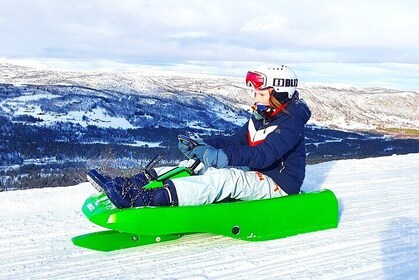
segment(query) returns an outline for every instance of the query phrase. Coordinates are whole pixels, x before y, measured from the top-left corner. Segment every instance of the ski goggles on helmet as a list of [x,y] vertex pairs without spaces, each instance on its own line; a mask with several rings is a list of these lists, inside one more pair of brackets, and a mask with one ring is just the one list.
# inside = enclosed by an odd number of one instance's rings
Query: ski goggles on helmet
[[258,72],[248,71],[246,75],[246,85],[250,87],[252,86],[256,89],[262,89],[266,88],[267,79],[265,75],[261,73]]

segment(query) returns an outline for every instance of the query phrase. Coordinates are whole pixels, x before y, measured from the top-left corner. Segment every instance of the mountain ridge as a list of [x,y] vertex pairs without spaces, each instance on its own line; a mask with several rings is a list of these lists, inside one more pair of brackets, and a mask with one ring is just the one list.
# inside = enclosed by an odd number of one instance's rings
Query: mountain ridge
[[[175,165],[184,157],[177,148],[177,136],[185,133],[200,139],[214,135],[229,135],[248,120],[253,97],[240,78],[207,75],[149,71],[115,73],[111,72],[64,72],[44,70],[0,64],[0,191],[30,188],[71,185],[84,180],[86,169],[102,167],[113,169],[117,174],[143,166],[157,154],[164,156],[165,164]],[[345,86],[312,85],[308,87],[303,84],[299,91],[313,112],[313,117],[305,131],[307,164],[346,158],[358,158],[419,152],[418,140],[383,136],[375,127],[399,127],[412,130],[413,136],[418,131],[417,116],[413,102],[419,102],[417,93],[380,89],[373,89],[370,94],[364,89]],[[386,102],[393,95],[408,96],[409,102],[399,101],[399,108],[393,108],[397,102]],[[380,100],[385,102],[391,118],[381,109]],[[364,110],[365,104],[372,98],[373,105]],[[365,131],[372,127],[373,133]]]
[[[235,115],[239,115],[240,120],[232,123],[236,125],[244,124],[250,110],[249,106],[253,103],[251,94],[241,78],[200,74],[190,74],[149,70],[118,72],[110,72],[88,71],[82,72],[42,70],[33,68],[0,63],[0,84],[11,84],[17,87],[33,86],[50,87],[69,87],[96,92],[100,95],[105,93],[117,95],[121,98],[127,97],[135,99],[136,97],[150,100],[157,97],[157,101],[170,102],[175,100],[192,107],[193,102],[211,110],[209,103],[215,106],[213,112],[230,111],[220,117],[227,122]],[[415,134],[419,131],[419,92],[413,91],[405,91],[375,87],[358,87],[347,85],[340,85],[336,86],[316,83],[300,83],[299,94],[308,104],[312,112],[312,123],[340,129],[360,131],[383,131],[392,134],[392,130],[409,131]],[[120,116],[131,122],[129,116]],[[209,128],[210,123],[203,126]],[[4,100],[10,103],[14,100]]]

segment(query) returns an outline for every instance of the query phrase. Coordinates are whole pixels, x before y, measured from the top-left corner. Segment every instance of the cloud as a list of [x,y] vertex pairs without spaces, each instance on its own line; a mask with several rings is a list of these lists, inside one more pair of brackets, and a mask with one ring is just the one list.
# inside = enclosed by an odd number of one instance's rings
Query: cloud
[[177,39],[192,38],[194,39],[199,38],[203,38],[208,36],[208,33],[206,32],[194,31],[196,32],[193,31],[189,32],[184,32],[176,33],[171,35],[170,34],[168,38],[173,39]]
[[168,0],[142,1],[122,0],[118,1],[106,0],[74,1],[54,0],[31,1],[27,0],[0,0],[0,56],[12,58],[32,57],[37,58],[61,58],[77,60],[106,61],[133,64],[148,63],[172,65],[184,65],[191,61],[205,62],[209,65],[226,62],[244,62],[248,64],[274,62],[297,64],[324,63],[338,64],[347,63],[377,64],[382,67],[384,63],[405,64],[419,64],[419,22],[417,18],[419,2],[410,0],[400,1],[380,0],[351,0],[333,1],[323,0],[277,1],[265,0],[252,2],[216,0],[211,1],[189,0],[175,2]]
[[412,61],[419,62],[419,37],[419,23],[414,12],[419,6],[415,1],[396,2],[392,1],[318,1],[314,4],[310,1],[297,1],[293,3],[286,1],[260,1],[256,3],[244,4],[240,1],[184,1],[177,3],[170,1],[63,1],[10,1],[3,1],[0,17],[2,43],[0,47],[0,55],[18,56],[49,55],[53,49],[57,54],[61,47],[66,55],[74,52],[77,57],[89,57],[124,60],[165,57],[168,52],[175,59],[212,59],[225,60],[230,58],[226,55],[233,51],[238,59],[246,59],[250,51],[268,51],[270,59],[281,59],[285,52],[291,62],[303,59],[308,62],[324,59],[328,62],[354,61],[373,62],[406,62],[406,51]]

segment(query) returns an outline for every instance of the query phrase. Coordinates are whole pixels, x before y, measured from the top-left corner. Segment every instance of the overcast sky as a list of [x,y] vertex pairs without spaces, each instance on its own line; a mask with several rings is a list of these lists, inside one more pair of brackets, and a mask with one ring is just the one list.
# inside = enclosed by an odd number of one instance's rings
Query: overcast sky
[[125,69],[140,65],[151,65],[162,69],[242,76],[247,70],[266,63],[280,63],[292,66],[302,82],[322,82],[349,83],[357,85],[385,86],[403,89],[419,90],[419,1],[413,0],[388,1],[384,0],[340,0],[295,1],[269,0],[265,1],[191,0],[134,1],[122,0],[33,0],[0,0],[0,56],[1,60],[31,62],[58,68]]

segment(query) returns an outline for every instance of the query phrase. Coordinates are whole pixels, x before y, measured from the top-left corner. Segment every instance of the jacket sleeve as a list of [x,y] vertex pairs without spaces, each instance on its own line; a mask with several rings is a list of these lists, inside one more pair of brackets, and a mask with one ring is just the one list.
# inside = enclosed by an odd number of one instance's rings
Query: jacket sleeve
[[270,166],[285,155],[288,152],[296,146],[303,136],[304,124],[294,120],[288,120],[282,125],[281,125],[274,131],[267,136],[264,142],[256,146],[246,146],[248,145],[232,146],[221,148],[226,154],[229,160],[229,166],[247,166],[254,169],[263,169]]
[[204,140],[204,143],[218,149],[227,147],[232,146],[248,145],[247,144],[248,122],[246,122],[246,124],[237,130],[233,135],[229,136],[218,136],[214,137]]

